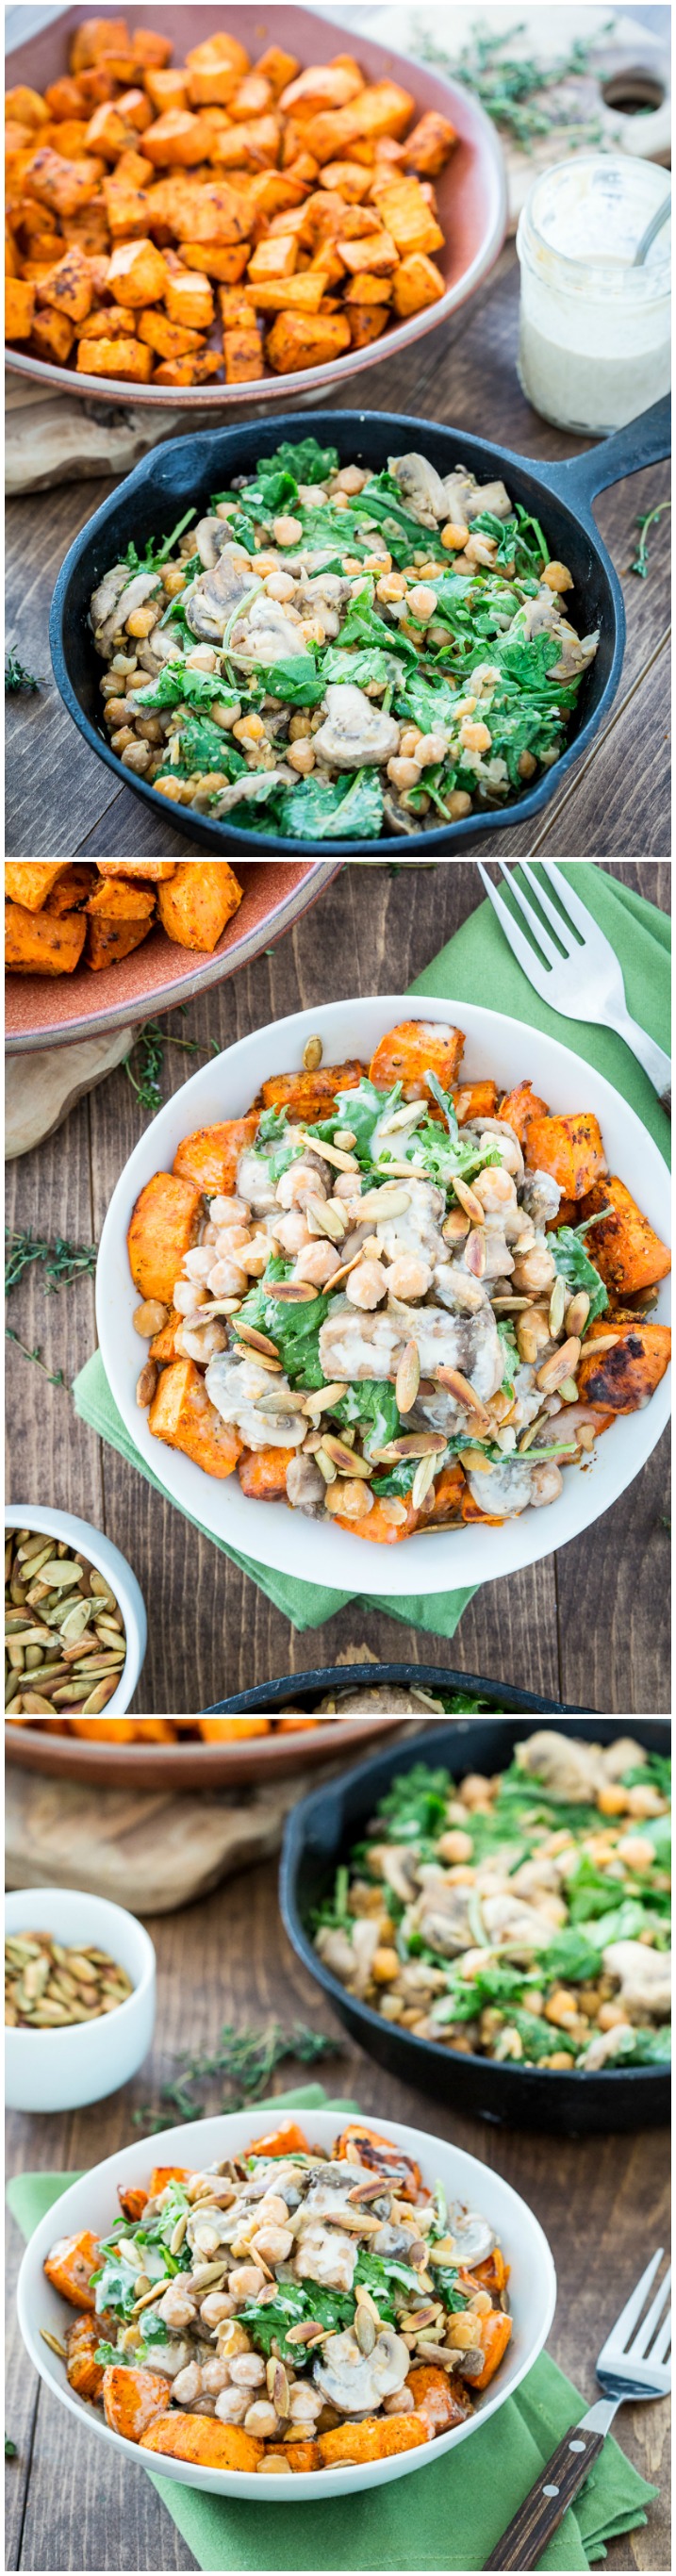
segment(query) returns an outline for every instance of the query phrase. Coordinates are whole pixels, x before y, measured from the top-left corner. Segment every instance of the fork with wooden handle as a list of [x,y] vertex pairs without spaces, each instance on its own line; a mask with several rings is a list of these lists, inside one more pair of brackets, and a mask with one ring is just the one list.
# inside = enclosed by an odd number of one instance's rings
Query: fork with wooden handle
[[645,2401],[667,2395],[671,2381],[670,2270],[666,2274],[641,2322],[642,2310],[662,2260],[663,2250],[658,2248],[607,2337],[596,2363],[596,2375],[604,2396],[563,2436],[537,2481],[484,2565],[485,2570],[526,2570],[538,2567],[544,2550],[584,2483],[602,2450],[618,2407],[627,2399]]
[[[526,938],[481,861],[476,861],[485,890],[517,961],[538,994],[562,1015],[603,1025],[621,1036],[639,1061],[656,1091],[667,1116],[671,1116],[671,1066],[669,1057],[628,1012],[621,966],[608,938],[554,862],[546,860],[540,862],[557,897],[557,907],[552,904],[541,881],[525,860],[518,864],[541,909],[539,914],[527,901],[519,885],[515,870],[499,860],[502,873],[528,926],[530,936]],[[539,916],[543,914],[556,933],[556,945]]]

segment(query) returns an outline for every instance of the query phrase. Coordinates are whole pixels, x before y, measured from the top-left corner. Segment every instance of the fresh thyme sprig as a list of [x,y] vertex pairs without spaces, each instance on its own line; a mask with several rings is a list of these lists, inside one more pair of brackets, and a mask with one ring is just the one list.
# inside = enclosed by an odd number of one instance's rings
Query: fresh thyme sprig
[[[200,1041],[184,1038],[178,1038],[165,1031],[158,1020],[146,1022],[138,1033],[128,1054],[123,1060],[123,1067],[142,1108],[154,1113],[162,1106],[163,1096],[161,1086],[165,1047],[170,1046],[192,1053],[200,1053]],[[220,1042],[214,1038],[209,1043],[208,1052],[216,1056],[220,1053]]]
[[9,1326],[5,1327],[6,1338],[9,1338],[28,1360],[37,1365],[47,1377],[49,1383],[55,1386],[65,1387],[67,1383],[62,1370],[50,1372],[42,1356],[41,1349],[37,1346],[31,1350],[23,1342],[15,1331]]
[[650,511],[638,515],[635,524],[641,532],[636,556],[629,568],[633,573],[644,579],[648,577],[649,572],[648,553],[648,531],[659,520],[663,513],[671,509],[671,501],[667,498]]
[[203,2108],[202,2089],[218,2079],[219,2099],[210,2107],[214,2110],[233,2111],[264,2098],[277,2067],[291,2058],[308,2067],[329,2053],[341,2053],[341,2041],[313,2030],[299,2022],[286,2032],[277,2020],[262,2031],[248,2026],[238,2031],[233,2024],[224,2023],[214,2050],[177,2060],[173,2076],[160,2088],[158,2102],[149,2104],[133,2114],[134,2124],[155,2130],[165,2127],[169,2108],[181,2119],[190,2120]]
[[63,1238],[57,1237],[53,1245],[29,1232],[14,1232],[7,1226],[5,1230],[7,1251],[5,1285],[7,1294],[17,1286],[25,1270],[35,1263],[43,1265],[44,1284],[50,1292],[72,1284],[79,1276],[92,1274],[96,1264],[98,1247],[94,1245],[78,1246]]
[[575,39],[567,55],[557,62],[538,61],[533,55],[511,55],[506,49],[525,32],[521,21],[500,32],[479,23],[472,31],[471,40],[454,59],[423,27],[418,32],[415,50],[425,59],[452,69],[477,96],[489,116],[512,142],[528,154],[539,137],[551,133],[553,123],[565,127],[568,140],[600,141],[601,128],[597,117],[574,122],[563,99],[556,107],[551,95],[561,84],[585,73],[592,53],[614,25],[612,18],[589,40]]
[[38,678],[26,669],[13,652],[9,651],[5,666],[5,693],[36,693],[43,684],[42,677]]

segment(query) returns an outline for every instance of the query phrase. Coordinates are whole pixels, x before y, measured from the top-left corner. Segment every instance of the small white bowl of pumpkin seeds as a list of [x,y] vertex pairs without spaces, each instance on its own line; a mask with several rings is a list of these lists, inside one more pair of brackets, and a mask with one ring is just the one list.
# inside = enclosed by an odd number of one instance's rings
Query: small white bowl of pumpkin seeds
[[5,2091],[7,2107],[28,2112],[44,2112],[75,2108],[108,2096],[135,2075],[151,2046],[155,2016],[156,1961],[153,1944],[143,1925],[131,1913],[107,1900],[79,1890],[40,1887],[12,1891],[5,1900]]
[[7,1719],[55,1716],[94,1719],[103,1712],[118,1713],[128,1710],[143,1666],[147,1635],[145,1604],[136,1578],[122,1553],[103,1535],[78,1518],[55,1509],[43,1510],[17,1504],[5,1511],[5,1712]]

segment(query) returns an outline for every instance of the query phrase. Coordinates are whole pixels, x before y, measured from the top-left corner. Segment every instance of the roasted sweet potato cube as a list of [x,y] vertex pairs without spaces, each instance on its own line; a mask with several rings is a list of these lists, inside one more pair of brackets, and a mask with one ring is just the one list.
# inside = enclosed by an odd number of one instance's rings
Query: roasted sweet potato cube
[[399,1025],[380,1040],[369,1068],[370,1081],[385,1091],[401,1080],[405,1100],[427,1096],[426,1073],[432,1071],[443,1089],[448,1091],[457,1077],[464,1047],[464,1033],[449,1024],[412,1020]]
[[[587,1227],[585,1242],[591,1259],[603,1278],[612,1298],[621,1301],[656,1283],[669,1273],[671,1266],[670,1250],[661,1241],[618,1175],[597,1182],[586,1196],[581,1214]],[[611,1212],[597,1225],[588,1225],[588,1219],[606,1207]]]
[[41,910],[57,881],[65,876],[68,868],[68,862],[6,862],[4,870],[5,895],[29,911],[36,912]]
[[339,237],[336,245],[340,255],[351,274],[356,275],[364,271],[374,275],[392,275],[398,265],[398,254],[392,235],[384,230],[358,239],[344,239]]
[[201,1211],[202,1191],[194,1182],[178,1175],[159,1172],[142,1189],[135,1204],[128,1235],[129,1263],[134,1284],[143,1298],[156,1298],[171,1307],[175,1282],[181,1275],[185,1253],[195,1245]]
[[[266,2441],[265,2450],[265,2459],[274,2461],[283,2460],[291,2469],[294,2474],[304,2474],[319,2470],[322,2466],[318,2440],[309,2439],[278,2446]],[[302,1726],[313,1721],[280,1720],[280,1732],[288,1726],[290,1731],[298,1725]]]
[[223,345],[223,356],[226,383],[258,381],[264,375],[264,359],[261,335],[252,312],[250,321],[245,324],[229,324],[224,328]]
[[66,2330],[67,2376],[69,2384],[81,2398],[94,2402],[100,2397],[103,2379],[103,2367],[95,2361],[94,2356],[102,2335],[102,2326],[95,2316],[85,2314],[75,2318],[72,2327]]
[[25,175],[30,193],[49,206],[60,217],[71,216],[85,207],[96,192],[103,166],[99,159],[85,156],[73,162],[67,160],[48,145],[33,154]]
[[180,1355],[176,1348],[175,1336],[177,1331],[182,1325],[184,1320],[179,1311],[172,1306],[166,1324],[154,1335],[149,1347],[149,1356],[164,1364],[176,1360]]
[[404,159],[406,166],[432,179],[443,170],[458,139],[452,124],[436,110],[430,110],[425,112],[408,136],[404,148]]
[[190,70],[186,72],[186,85],[187,101],[194,112],[216,106],[227,110],[238,86],[238,75],[231,64],[213,62],[210,67]]
[[310,151],[321,167],[326,163],[352,155],[352,147],[361,134],[362,129],[355,111],[355,105],[353,101],[346,107],[319,111],[303,124],[302,131],[305,148]]
[[116,861],[96,861],[98,876],[105,878],[126,878],[146,880],[155,884],[170,879],[176,872],[176,861],[142,860],[124,860]]
[[152,382],[178,387],[192,387],[196,381],[195,359],[187,356],[173,360],[162,360],[152,369]]
[[[579,1395],[585,1403],[601,1406],[616,1414],[629,1413],[646,1406],[669,1365],[671,1353],[671,1335],[668,1327],[645,1322],[632,1312],[599,1316],[586,1333],[576,1373]],[[618,1336],[613,1347],[604,1349],[595,1359],[593,1345],[611,1332]]]
[[119,182],[127,181],[135,188],[142,190],[154,179],[153,167],[141,149],[136,148],[136,142],[127,145],[121,153],[116,166],[115,176]]
[[185,239],[223,246],[236,245],[248,238],[251,224],[251,210],[233,185],[223,177],[203,181],[177,177],[164,182],[150,192],[149,203],[153,210],[164,211],[180,244]]
[[173,1171],[194,1182],[207,1197],[232,1195],[236,1193],[237,1168],[240,1155],[254,1146],[258,1123],[258,1113],[254,1112],[244,1117],[197,1131],[181,1141],[174,1159]]
[[244,1453],[239,1462],[238,1472],[240,1484],[246,1496],[259,1500],[286,1500],[286,1471],[296,1454],[294,1449],[273,1446]]
[[285,87],[281,102],[284,113],[292,115],[295,121],[302,124],[321,109],[329,110],[346,106],[363,89],[363,77],[356,66],[348,67],[334,62],[327,64],[314,64],[299,72],[298,76]]
[[39,305],[45,304],[66,315],[67,319],[76,324],[85,321],[93,303],[93,289],[86,257],[76,245],[72,245],[37,290],[37,301]]
[[184,110],[188,102],[187,73],[181,68],[157,69],[153,67],[145,72],[145,89],[149,100],[159,116],[172,109]]
[[[151,916],[147,913],[141,917],[94,918],[87,921],[86,964],[94,971],[99,971],[119,962],[138,947],[147,936],[152,925]],[[93,343],[94,349],[97,353],[102,344]],[[125,344],[117,342],[114,346],[119,347]]]
[[170,882],[160,886],[158,898],[159,917],[170,939],[187,948],[203,952],[213,952],[229,920],[237,910],[242,899],[242,890],[227,861],[179,863]]
[[33,283],[8,275],[5,292],[5,334],[8,341],[27,339],[31,333],[35,302],[35,289]]
[[88,864],[69,863],[52,887],[46,898],[44,909],[51,916],[59,918],[66,912],[79,908],[91,890],[94,880],[92,867]]
[[250,57],[241,43],[230,34],[218,31],[186,53],[186,66],[191,71],[208,69],[212,62],[219,62],[230,66],[236,75],[237,80],[241,79],[250,68]]
[[153,373],[151,352],[132,336],[133,324],[130,324],[130,335],[110,338],[81,338],[78,343],[76,371],[103,378],[110,378],[132,383],[148,383]]
[[390,318],[387,305],[375,302],[364,306],[350,303],[348,316],[350,325],[351,345],[356,348],[367,346],[384,331]]
[[103,193],[98,194],[90,203],[72,216],[61,218],[61,230],[66,244],[76,242],[87,256],[97,256],[109,250],[109,230]]
[[4,272],[6,277],[15,278],[19,275],[19,257],[11,234],[6,225],[4,252]]
[[359,162],[347,159],[325,164],[321,173],[321,186],[340,195],[347,204],[357,203],[366,197],[371,183],[369,173]]
[[300,67],[296,59],[278,46],[272,45],[257,59],[254,67],[257,72],[263,74],[270,83],[274,96],[279,97],[281,93],[295,77]]
[[177,359],[199,350],[202,345],[199,333],[172,322],[158,309],[152,308],[139,316],[138,337],[163,359]]
[[49,309],[34,316],[31,334],[31,349],[39,356],[50,362],[65,365],[72,350],[75,335],[74,327],[67,317],[53,310]]
[[105,159],[116,160],[126,144],[128,130],[119,112],[118,104],[111,101],[106,101],[98,104],[86,128],[85,149],[94,153],[101,153]]
[[65,76],[48,87],[44,92],[43,114],[35,123],[42,123],[47,113],[52,121],[68,120],[74,117],[80,117],[82,113],[82,95],[77,83],[72,77]]
[[252,282],[266,281],[291,277],[295,269],[298,257],[298,239],[293,235],[281,235],[265,239],[258,244],[249,261],[248,274]]
[[[488,1079],[467,1083],[453,1089],[453,1101],[459,1125],[472,1120],[494,1118],[498,1113],[498,1091],[494,1080]],[[430,1114],[434,1117],[434,1104],[431,1104]]]
[[463,1469],[456,1463],[445,1466],[435,1480],[433,1489],[434,1501],[430,1518],[433,1524],[441,1524],[456,1523],[462,1519],[462,1496],[464,1485]]
[[62,2297],[79,2309],[95,2310],[95,2295],[91,2285],[91,2275],[98,2268],[99,2254],[98,2240],[89,2230],[56,2239],[44,2264],[46,2276]]
[[88,116],[92,113],[94,106],[103,100],[114,97],[116,86],[107,61],[90,67],[77,76],[75,85],[84,109]]
[[308,269],[299,275],[247,283],[244,290],[247,299],[256,310],[266,314],[286,312],[298,312],[309,315],[317,313],[326,289],[326,271]]
[[247,242],[226,246],[210,245],[199,242],[188,242],[181,239],[180,256],[184,267],[196,271],[209,279],[232,284],[243,278],[249,260],[251,244]]
[[384,134],[400,139],[406,134],[415,106],[414,98],[397,84],[386,80],[363,88],[352,104],[356,134],[373,141]]
[[179,1359],[163,1369],[148,1414],[148,1425],[152,1435],[185,1454],[206,1473],[222,1480],[233,1472],[243,1445],[234,1430],[226,1424],[209,1399],[202,1376],[192,1359]]
[[[88,129],[88,119],[80,117],[55,122],[42,131],[41,138],[42,143],[49,143],[67,160],[78,160],[86,156],[90,148],[87,141]],[[93,144],[90,149],[94,151],[98,148]]]
[[144,149],[154,166],[194,167],[209,158],[213,131],[205,118],[186,109],[173,108],[169,110],[148,129],[144,138]]
[[510,2341],[512,2330],[512,2318],[500,2310],[494,2310],[478,2317],[477,2342],[484,2355],[483,2367],[479,2376],[472,2381],[472,2389],[481,2391],[488,2385],[499,2365]]
[[[377,274],[366,269],[355,276],[349,278],[345,289],[344,302],[347,307],[386,306],[392,301],[393,281],[391,273]],[[378,327],[382,328],[388,315],[384,314]]]
[[132,51],[136,68],[139,72],[151,68],[164,68],[170,63],[173,48],[171,39],[160,35],[156,30],[135,27],[132,34]]
[[470,2392],[461,2382],[451,2381],[443,2369],[432,2365],[421,2365],[410,2371],[406,2384],[413,2394],[415,2410],[427,2424],[430,2438],[455,2427],[466,2419],[472,2411],[472,2400]]
[[118,2197],[122,2214],[130,2219],[140,2220],[148,2198],[151,2193],[142,2186],[124,2185],[118,2187]]
[[71,73],[75,75],[96,64],[102,56],[117,50],[126,50],[130,42],[126,19],[111,17],[109,13],[105,18],[92,18],[81,23],[72,36],[69,53],[69,65]]
[[406,256],[416,252],[428,254],[443,246],[443,231],[431,212],[417,178],[396,173],[373,182],[371,196],[400,254]]
[[322,1065],[314,1070],[283,1073],[272,1077],[262,1085],[260,1096],[263,1108],[286,1108],[289,1118],[313,1125],[331,1115],[338,1095],[359,1085],[366,1068],[357,1060],[347,1060],[337,1065]]
[[36,90],[28,86],[18,85],[8,90],[5,95],[5,118],[9,121],[15,121],[30,129],[38,129],[45,124],[54,112],[49,103],[49,92],[45,101]]
[[291,373],[327,363],[342,356],[351,346],[350,326],[346,315],[305,314],[288,310],[278,314],[266,341],[266,353],[269,364],[278,374]]
[[166,276],[164,298],[168,315],[171,321],[198,330],[208,330],[214,318],[214,304],[213,293],[208,277],[198,271],[189,270]]
[[536,1116],[528,1124],[525,1152],[529,1169],[542,1169],[555,1179],[566,1196],[575,1200],[583,1198],[607,1168],[600,1127],[594,1113],[578,1113],[568,1115]]
[[117,111],[127,128],[140,135],[144,133],[152,121],[152,109],[144,87],[132,86],[117,99]]
[[109,305],[102,309],[92,312],[77,330],[78,342],[107,341],[132,338],[136,328],[135,318],[129,310],[116,305]]
[[109,2366],[104,2370],[102,2386],[104,2414],[109,2428],[127,2440],[139,2443],[142,2436],[167,2409],[170,2403],[171,2385],[166,2376],[147,2368],[135,2368],[123,2364]]
[[355,2423],[344,2422],[333,2430],[319,2435],[318,2444],[323,2467],[329,2467],[336,2464],[347,2466],[389,2458],[426,2442],[431,2438],[429,2426],[422,2414],[410,2413],[400,2417],[366,2417]]
[[524,1150],[528,1128],[533,1118],[548,1118],[548,1105],[538,1096],[533,1093],[531,1081],[522,1081],[509,1093],[503,1096],[495,1114],[511,1126]]
[[171,2414],[158,2419],[142,2437],[142,2446],[150,2452],[188,2461],[205,2467],[253,2472],[264,2455],[264,2444],[240,2427],[222,2423],[216,2419],[172,2409]]
[[393,301],[396,314],[403,320],[418,311],[426,308],[442,297],[446,291],[444,278],[437,266],[427,255],[416,253],[403,258],[394,274],[393,287]]
[[86,904],[88,916],[117,923],[121,921],[147,921],[154,911],[155,899],[154,889],[136,885],[123,877],[105,879],[97,883]]
[[108,289],[117,303],[135,308],[142,308],[161,299],[167,287],[168,273],[165,259],[154,243],[148,237],[117,244],[111,255],[108,274]]
[[105,203],[108,223],[113,242],[136,240],[147,237],[148,217],[147,201],[141,189],[126,179],[121,181],[115,174],[105,178],[102,183],[102,192]]

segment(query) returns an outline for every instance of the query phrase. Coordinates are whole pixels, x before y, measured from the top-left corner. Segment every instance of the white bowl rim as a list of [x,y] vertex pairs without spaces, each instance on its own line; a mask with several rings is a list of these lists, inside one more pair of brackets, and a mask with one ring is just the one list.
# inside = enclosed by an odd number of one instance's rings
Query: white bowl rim
[[47,1508],[11,1503],[4,1510],[4,1531],[26,1526],[32,1532],[67,1539],[89,1557],[97,1572],[109,1573],[109,1559],[114,1560],[118,1605],[124,1616],[127,1650],[118,1685],[106,1707],[105,1715],[120,1714],[128,1708],[144,1664],[147,1642],[147,1617],[144,1599],[137,1577],[129,1561],[113,1540],[79,1515],[71,1514],[56,1506]]
[[[226,1103],[201,1111],[224,1067],[237,1078],[252,1065],[251,1099],[261,1080],[259,1049],[274,1046],[274,1067],[279,1071],[287,1041],[301,1052],[304,1038],[319,1028],[329,1041],[347,1014],[363,1022],[364,1035],[336,1045],[365,1054],[368,1043],[402,1018],[457,1019],[465,1030],[468,1054],[492,1048],[490,1071],[500,1076],[500,1040],[522,1044],[523,1061],[532,1063],[534,1083],[546,1082],[553,1110],[574,1105],[582,1081],[603,1130],[622,1123],[641,1206],[668,1241],[669,1198],[661,1152],[631,1106],[595,1067],[548,1033],[483,1005],[418,991],[348,997],[311,1006],[248,1033],[195,1072],[157,1114],[134,1149],[117,1182],[103,1226],[96,1277],[96,1313],[102,1357],[114,1399],[136,1449],[172,1501],[225,1546],[245,1550],[259,1563],[299,1578],[298,1514],[279,1504],[257,1503],[249,1528],[238,1478],[216,1482],[183,1456],[153,1439],[136,1405],[133,1385],[119,1348],[120,1292],[134,1297],[124,1241],[134,1199],[150,1173],[162,1167],[165,1138],[169,1167],[186,1118],[198,1127],[223,1114]],[[668,1372],[642,1411],[616,1418],[589,1467],[564,1479],[564,1492],[546,1512],[530,1510],[493,1530],[479,1525],[426,1535],[425,1551],[413,1540],[379,1551],[387,1560],[380,1572],[363,1540],[303,1516],[303,1578],[342,1593],[434,1596],[453,1588],[497,1579],[542,1559],[581,1534],[624,1493],[650,1455],[669,1417]],[[118,1287],[104,1286],[104,1275],[123,1251]],[[668,1310],[668,1288],[662,1282],[661,1305]],[[233,1510],[229,1488],[239,1487]]]
[[[114,2014],[98,2016],[99,2020],[113,2023],[118,2030],[122,2019],[130,2015],[152,1987],[156,1974],[156,1954],[152,1940],[139,1918],[113,1900],[73,1888],[41,1886],[37,1888],[12,1888],[5,1891],[5,1932],[20,1931],[22,1927],[8,1922],[9,1912],[16,1899],[33,1899],[41,1905],[44,1899],[48,1905],[63,1898],[78,1897],[84,1905],[103,1908],[133,1926],[139,1938],[139,1949],[143,1961],[138,1980],[133,1986],[131,1994],[116,2008]],[[65,2039],[71,2047],[79,2047],[82,2055],[86,2053],[86,2044],[90,2036],[91,2024],[71,2024],[60,2028],[31,2030],[11,2029],[5,2032],[5,2044],[13,2048],[25,2042],[57,2045]]]
[[[436,2154],[449,2155],[459,2160],[459,2193],[471,2208],[474,2195],[495,2185],[505,2200],[507,2220],[511,2207],[525,2213],[542,2276],[543,2301],[540,2325],[534,2330],[523,2360],[507,2369],[497,2388],[462,2425],[411,2452],[369,2466],[372,2474],[366,2482],[362,2467],[340,2468],[338,2490],[313,2471],[294,2475],[293,2481],[266,2473],[265,2494],[274,2502],[317,2501],[333,2492],[349,2494],[378,2481],[379,2469],[386,2472],[382,2482],[430,2464],[476,2431],[513,2394],[532,2369],[546,2343],[555,2311],[558,2284],[549,2241],[528,2202],[494,2169],[455,2144],[420,2128],[385,2118],[385,2129],[394,2144],[413,2154],[428,2176]],[[126,2456],[131,2446],[56,2377],[54,2361],[34,2324],[30,2286],[37,2257],[42,2267],[57,2222],[60,2235],[87,2223],[82,2203],[87,2185],[110,2178],[114,2216],[117,2181],[140,2180],[139,2161],[145,2153],[153,2166],[199,2152],[201,2137],[212,2157],[228,2151],[228,2141],[245,2124],[248,2130],[256,2115],[255,2104],[237,2113],[221,2114],[156,2133],[100,2161],[66,2191],[39,2222],[27,2244],[17,2280],[17,2310],[23,2342],[40,2376],[78,2421],[89,2420],[95,2433]],[[197,2489],[252,2500],[261,2494],[255,2473],[207,2470],[133,2447],[141,2464],[154,2474]],[[319,2143],[332,2144],[339,2115],[326,2108],[307,2113]],[[373,2125],[371,2113],[364,2114],[365,2127]]]

